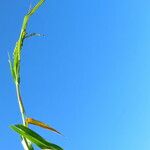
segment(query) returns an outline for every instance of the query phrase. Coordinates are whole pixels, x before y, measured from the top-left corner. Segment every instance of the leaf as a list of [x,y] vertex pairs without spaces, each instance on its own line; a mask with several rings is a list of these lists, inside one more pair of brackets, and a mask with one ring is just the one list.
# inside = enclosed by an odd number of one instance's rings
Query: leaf
[[29,38],[35,36],[46,36],[44,34],[34,33],[30,33],[32,34],[28,34],[24,37],[27,38]]
[[63,150],[62,148],[45,140],[45,139],[38,134],[32,130],[28,128],[23,125],[19,124],[10,126],[11,128],[25,138],[26,138],[31,141],[31,142],[35,144],[42,149],[58,150]]
[[42,127],[43,128],[50,130],[54,132],[62,135],[60,132],[46,124],[42,122],[31,118],[27,118],[26,121],[27,124],[31,124]]
[[[14,50],[13,64],[14,65],[10,64],[12,74],[13,76],[14,79],[15,77],[15,82],[19,84],[20,84],[20,62],[21,52],[24,42],[24,40],[26,36],[26,30],[28,23],[29,19],[37,10],[45,1],[46,0],[39,0],[39,1],[24,17],[24,18],[20,34],[18,41],[16,43]],[[12,69],[13,67],[13,71],[12,73]],[[10,63],[10,61],[8,62]]]
[[42,4],[46,1],[44,0],[40,0],[37,4],[37,5],[32,8],[29,12],[28,15],[31,16]]
[[14,82],[15,80],[15,74],[13,69],[13,65],[9,54],[8,52],[8,60],[10,68],[11,74],[13,78]]

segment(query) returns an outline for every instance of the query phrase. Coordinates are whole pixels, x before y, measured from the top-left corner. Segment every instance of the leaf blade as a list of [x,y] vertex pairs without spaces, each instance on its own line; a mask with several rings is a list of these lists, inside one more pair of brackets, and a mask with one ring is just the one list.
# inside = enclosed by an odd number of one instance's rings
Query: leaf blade
[[26,123],[29,124],[35,125],[49,130],[59,134],[62,135],[60,132],[48,125],[40,121],[36,120],[32,118],[26,118]]
[[63,150],[62,148],[45,140],[45,139],[38,134],[32,130],[28,128],[23,125],[19,124],[10,126],[11,128],[12,129],[16,132],[20,134],[22,136],[26,138],[35,144],[39,147],[43,149],[59,150]]

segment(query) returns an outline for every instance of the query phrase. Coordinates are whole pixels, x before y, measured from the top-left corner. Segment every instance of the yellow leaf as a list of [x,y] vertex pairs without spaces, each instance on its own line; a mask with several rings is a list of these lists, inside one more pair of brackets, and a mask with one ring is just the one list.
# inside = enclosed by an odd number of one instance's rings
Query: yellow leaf
[[32,124],[46,129],[50,130],[54,132],[62,135],[62,134],[55,129],[44,123],[40,121],[36,120],[32,118],[26,118],[26,123],[28,124]]

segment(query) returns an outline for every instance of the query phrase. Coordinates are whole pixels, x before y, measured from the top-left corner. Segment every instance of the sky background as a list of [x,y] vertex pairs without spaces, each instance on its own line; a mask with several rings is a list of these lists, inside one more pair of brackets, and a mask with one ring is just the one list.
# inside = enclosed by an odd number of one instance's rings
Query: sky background
[[[30,20],[28,28],[29,33],[35,32],[45,34],[45,37],[35,37],[25,41],[22,53],[21,72],[21,85],[22,95],[28,116],[45,122],[51,125],[63,133],[64,137],[52,133],[38,127],[30,126],[33,130],[35,130],[48,140],[61,146],[66,150],[150,150],[150,0],[98,0],[65,0],[61,1],[53,0],[48,0]],[[22,150],[18,135],[9,128],[9,125],[21,123],[21,118],[16,97],[15,89],[9,69],[7,52],[12,54],[14,46],[19,34],[23,17],[29,7],[30,3],[35,4],[37,0],[1,0],[0,9],[0,75],[0,99],[1,103],[0,108],[1,119],[0,124],[0,145],[1,149],[10,150]]]

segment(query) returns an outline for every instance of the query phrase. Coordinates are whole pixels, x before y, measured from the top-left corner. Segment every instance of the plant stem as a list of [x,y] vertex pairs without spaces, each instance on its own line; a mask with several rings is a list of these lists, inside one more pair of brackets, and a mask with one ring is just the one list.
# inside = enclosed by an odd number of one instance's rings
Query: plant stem
[[[23,104],[23,102],[21,96],[20,87],[20,83],[19,85],[16,81],[15,85],[16,87],[16,91],[18,102],[21,115],[23,124],[24,126],[28,126],[26,123],[26,117],[25,108]],[[28,150],[33,149],[31,143],[30,146],[26,138],[22,137],[22,141],[23,139],[22,144],[24,148],[24,150]]]
[[[28,23],[28,22],[30,18],[43,3],[46,0],[39,0],[39,1],[24,17],[23,22],[20,34],[18,41],[17,41],[15,46],[14,53],[13,61],[12,63],[10,59],[9,58],[10,68],[11,72],[14,80],[15,81],[16,91],[19,107],[22,119],[23,125],[27,127],[28,127],[28,123],[26,123],[26,114],[25,110],[21,96],[20,87],[20,63],[21,51],[23,46],[24,40],[25,39],[27,34],[26,30]],[[24,150],[33,150],[32,143],[27,139],[22,136],[22,144],[24,148]]]
[[20,87],[21,86],[17,83],[15,83],[16,87],[16,90],[18,102],[20,110],[20,111],[22,118],[23,125],[27,126],[26,125],[26,121],[25,123],[26,115],[25,110],[21,96]]

